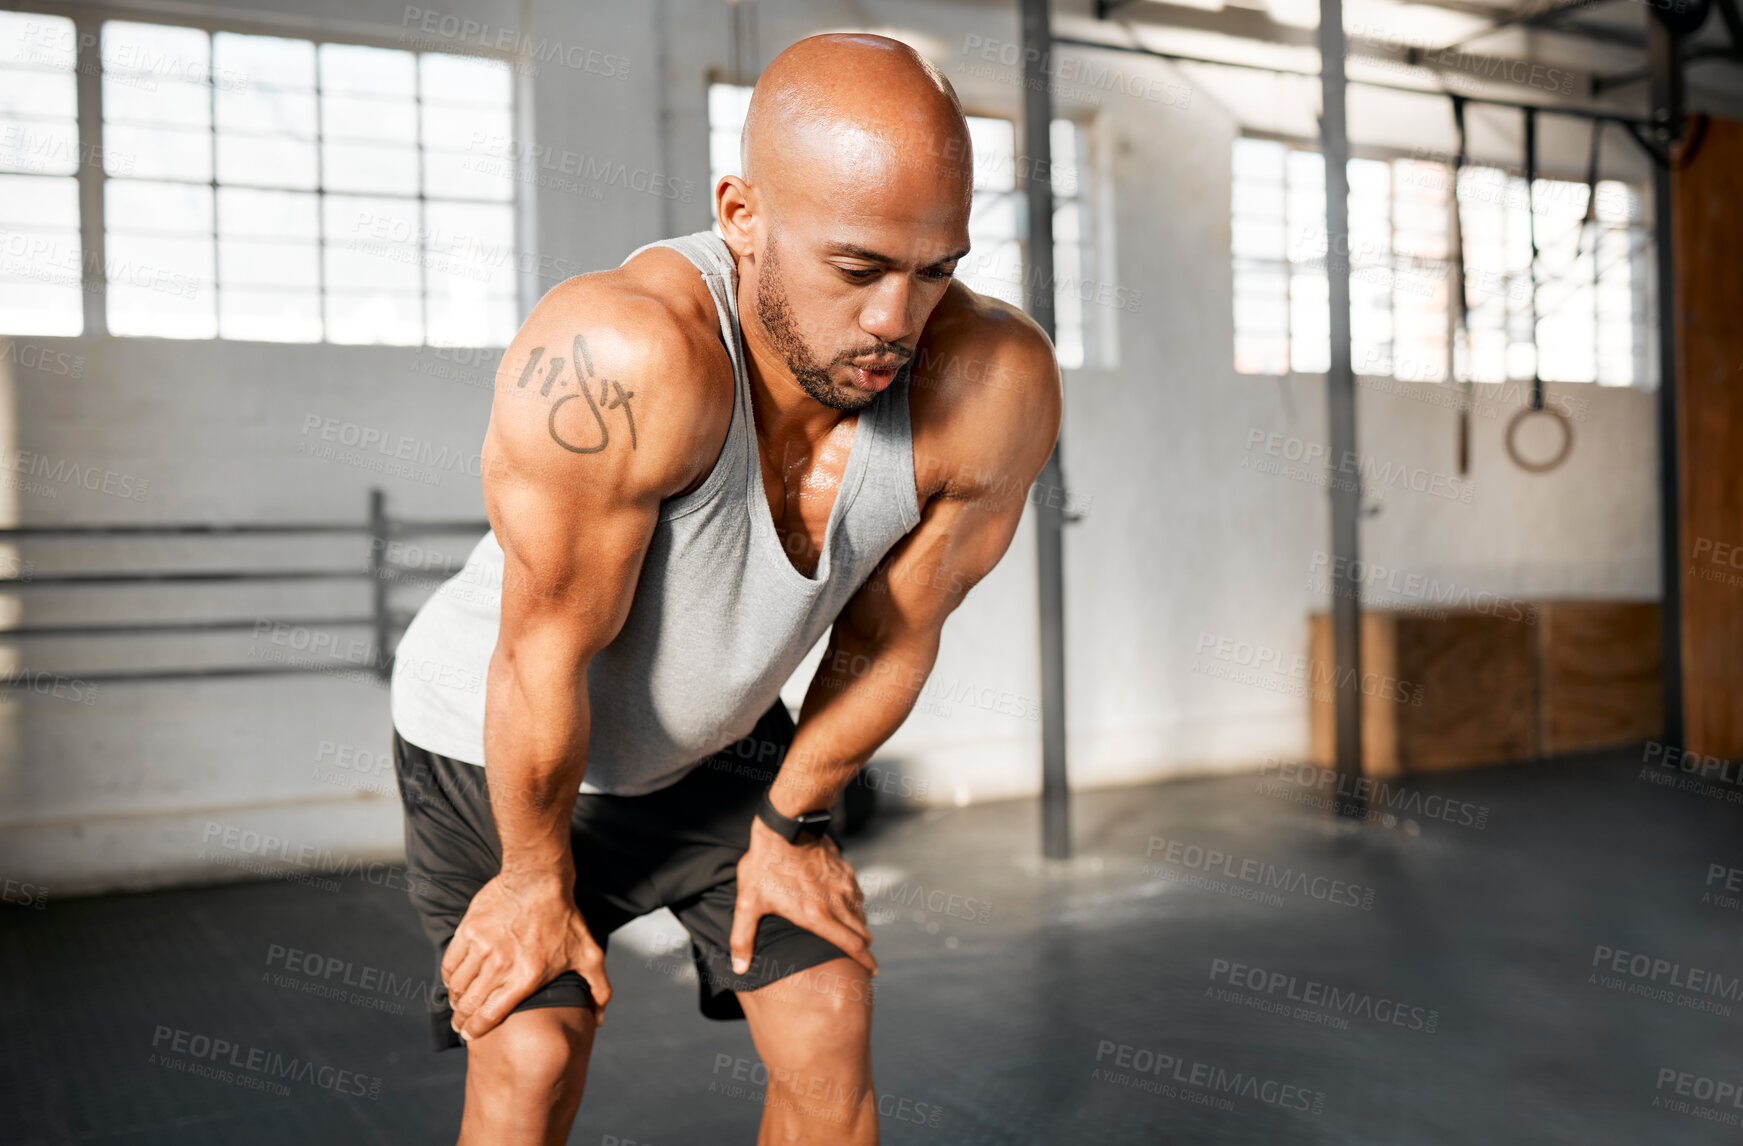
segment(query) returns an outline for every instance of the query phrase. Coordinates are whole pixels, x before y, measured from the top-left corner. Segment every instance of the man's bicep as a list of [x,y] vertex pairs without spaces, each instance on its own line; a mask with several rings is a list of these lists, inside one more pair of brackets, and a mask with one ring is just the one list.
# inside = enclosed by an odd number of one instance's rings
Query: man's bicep
[[[572,656],[610,643],[626,617],[661,500],[686,471],[691,396],[667,381],[684,377],[682,340],[669,337],[669,317],[646,299],[627,298],[595,277],[564,284],[542,300],[503,356],[484,451],[484,493],[488,515],[505,554],[500,642],[555,644]],[[646,416],[650,398],[661,408],[658,418]]]

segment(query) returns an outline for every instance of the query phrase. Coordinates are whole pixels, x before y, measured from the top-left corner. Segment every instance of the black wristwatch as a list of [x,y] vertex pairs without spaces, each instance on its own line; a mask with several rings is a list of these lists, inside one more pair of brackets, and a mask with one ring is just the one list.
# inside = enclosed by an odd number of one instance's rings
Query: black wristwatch
[[769,790],[765,789],[761,797],[756,815],[765,825],[790,844],[813,842],[802,837],[822,838],[832,819],[832,813],[827,810],[802,812],[796,817],[787,817],[774,808],[769,796]]

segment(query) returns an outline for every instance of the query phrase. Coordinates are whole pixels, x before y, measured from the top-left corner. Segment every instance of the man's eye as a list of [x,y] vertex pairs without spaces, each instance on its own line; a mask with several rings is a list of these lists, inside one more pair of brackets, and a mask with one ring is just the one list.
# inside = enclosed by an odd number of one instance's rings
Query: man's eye
[[923,273],[934,281],[940,281],[951,278],[954,273],[954,268],[947,269],[937,268],[929,268]]
[[861,269],[841,268],[843,273],[855,281],[868,281],[880,273],[879,269]]

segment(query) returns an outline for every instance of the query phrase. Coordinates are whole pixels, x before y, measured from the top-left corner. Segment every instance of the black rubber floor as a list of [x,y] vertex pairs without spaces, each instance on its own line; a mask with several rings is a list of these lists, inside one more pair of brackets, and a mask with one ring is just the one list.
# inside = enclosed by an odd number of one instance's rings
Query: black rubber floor
[[[1038,805],[1025,800],[880,820],[847,853],[868,881],[879,959],[876,1074],[885,1143],[1530,1143],[1721,1143],[1743,1136],[1743,870],[1743,789],[1693,790],[1637,752],[1447,776],[1382,793],[1371,826],[1338,825],[1302,799],[1318,788],[1245,776],[1079,794],[1073,814],[1080,859],[1057,871],[1036,863]],[[418,992],[431,970],[403,890],[352,878],[334,890],[277,881],[0,909],[0,982],[4,988],[2,1142],[438,1143],[452,1140],[461,1104],[463,1053],[430,1054]],[[702,1020],[681,962],[614,940],[609,967],[616,993],[571,1142],[649,1146],[754,1142],[761,1090],[746,1027]]]

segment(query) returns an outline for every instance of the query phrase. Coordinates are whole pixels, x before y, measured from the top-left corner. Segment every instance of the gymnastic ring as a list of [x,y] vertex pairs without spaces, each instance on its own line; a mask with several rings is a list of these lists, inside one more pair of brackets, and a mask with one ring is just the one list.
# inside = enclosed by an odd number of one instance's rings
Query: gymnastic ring
[[[1573,440],[1572,423],[1564,411],[1547,407],[1535,409],[1526,405],[1516,412],[1509,422],[1504,438],[1506,451],[1511,460],[1522,469],[1531,473],[1544,473],[1554,469],[1562,463],[1571,451]],[[1527,417],[1535,413],[1550,415],[1556,419],[1562,430],[1562,442],[1559,450],[1548,461],[1536,462],[1528,461],[1520,455],[1516,446],[1516,435],[1519,427]]]

